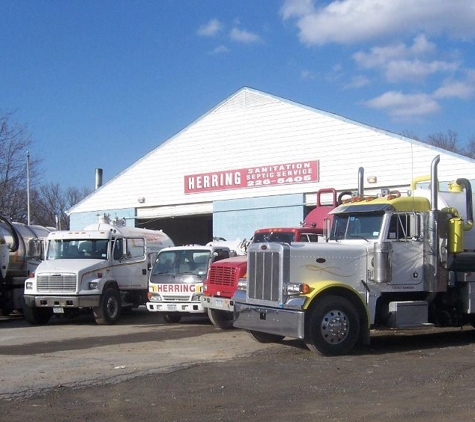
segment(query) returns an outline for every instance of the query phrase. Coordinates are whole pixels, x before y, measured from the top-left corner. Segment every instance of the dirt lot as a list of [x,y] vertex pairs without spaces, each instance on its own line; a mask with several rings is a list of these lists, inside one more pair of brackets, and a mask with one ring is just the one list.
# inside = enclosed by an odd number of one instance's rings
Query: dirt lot
[[168,325],[155,315],[140,311],[124,318],[116,327],[98,326],[89,318],[71,321],[57,320],[45,327],[30,327],[22,320],[0,321],[0,421],[140,421],[144,420],[173,421],[317,421],[359,421],[404,420],[418,421],[475,420],[475,331],[470,328],[405,332],[374,332],[371,347],[361,348],[349,356],[326,358],[309,352],[300,341],[286,340],[281,344],[264,345],[256,343],[240,330],[225,332],[217,330],[204,319],[183,320],[180,324]]

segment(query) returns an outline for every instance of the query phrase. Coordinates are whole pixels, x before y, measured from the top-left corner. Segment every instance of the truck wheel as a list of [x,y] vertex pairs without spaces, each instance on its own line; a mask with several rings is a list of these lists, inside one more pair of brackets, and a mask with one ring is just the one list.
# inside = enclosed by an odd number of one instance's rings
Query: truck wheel
[[223,330],[228,330],[233,328],[233,314],[232,312],[214,309],[208,308],[208,316],[213,325]]
[[181,320],[182,316],[180,314],[174,313],[165,313],[163,316],[165,322],[168,323],[177,323]]
[[101,297],[100,303],[99,307],[93,308],[94,317],[97,324],[103,325],[107,324],[111,325],[116,323],[120,316],[121,310],[121,303],[119,294],[117,289],[109,287],[105,290]]
[[359,316],[353,304],[348,300],[339,296],[326,296],[318,300],[309,312],[311,312],[306,319],[305,336],[305,342],[308,348],[313,351],[318,352],[326,356],[334,356],[346,354],[352,350],[358,340],[360,331]]
[[28,323],[32,325],[44,325],[48,322],[52,315],[51,308],[44,308],[32,307],[25,305],[23,307],[23,314]]
[[283,340],[284,336],[280,335],[265,333],[264,332],[252,331],[251,332],[250,330],[246,332],[256,341],[260,343],[268,343],[279,342]]

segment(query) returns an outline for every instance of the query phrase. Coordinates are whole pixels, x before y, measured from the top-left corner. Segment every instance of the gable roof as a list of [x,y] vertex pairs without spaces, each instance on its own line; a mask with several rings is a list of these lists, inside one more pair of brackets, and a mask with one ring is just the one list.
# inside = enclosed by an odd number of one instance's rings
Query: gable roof
[[[188,195],[184,191],[184,175],[310,160],[319,160],[319,183],[308,186],[307,191],[315,191],[322,187],[333,186],[337,177],[340,186],[355,186],[358,167],[363,166],[372,174],[385,175],[377,181],[390,186],[405,181],[409,184],[413,177],[429,172],[431,159],[438,154],[445,156],[440,165],[439,177],[462,177],[475,179],[475,161],[471,159],[398,135],[253,89],[244,87],[124,170],[70,209],[68,214],[111,209],[134,208],[138,206],[156,207],[223,200],[237,197],[234,191],[217,191]],[[263,196],[301,192],[307,188],[301,186],[286,185],[239,190],[239,197]],[[450,175],[455,167],[462,174]],[[145,204],[138,204],[138,198],[144,198]]]

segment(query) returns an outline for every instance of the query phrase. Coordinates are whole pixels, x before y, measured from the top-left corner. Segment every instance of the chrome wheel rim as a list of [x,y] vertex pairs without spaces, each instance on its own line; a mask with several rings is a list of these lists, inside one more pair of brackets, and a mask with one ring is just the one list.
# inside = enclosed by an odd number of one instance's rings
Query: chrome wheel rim
[[112,318],[116,317],[116,316],[118,312],[119,305],[117,300],[115,299],[117,298],[110,297],[107,302],[107,311],[108,315]]
[[339,310],[331,310],[323,317],[320,329],[323,339],[329,344],[335,345],[340,343],[344,341],[347,336],[349,332],[349,322],[347,317],[345,313]]

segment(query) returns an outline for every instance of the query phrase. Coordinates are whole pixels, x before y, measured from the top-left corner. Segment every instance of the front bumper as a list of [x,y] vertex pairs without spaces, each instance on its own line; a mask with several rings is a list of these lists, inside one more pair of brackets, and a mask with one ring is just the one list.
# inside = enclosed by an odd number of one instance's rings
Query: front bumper
[[304,339],[304,325],[305,315],[303,311],[275,308],[240,303],[236,302],[234,305],[234,327],[241,328],[250,331],[255,331],[295,338]]
[[146,305],[147,309],[152,312],[175,312],[195,314],[205,313],[206,311],[203,306],[201,302],[147,302]]
[[74,296],[38,296],[24,295],[24,300],[26,305],[32,307],[48,307],[55,308],[59,307],[64,308],[81,308],[98,307],[100,303],[100,295]]
[[232,299],[226,298],[225,298],[202,296],[201,298],[201,302],[204,308],[209,308],[226,311],[231,312],[233,312],[234,308],[234,303]]

